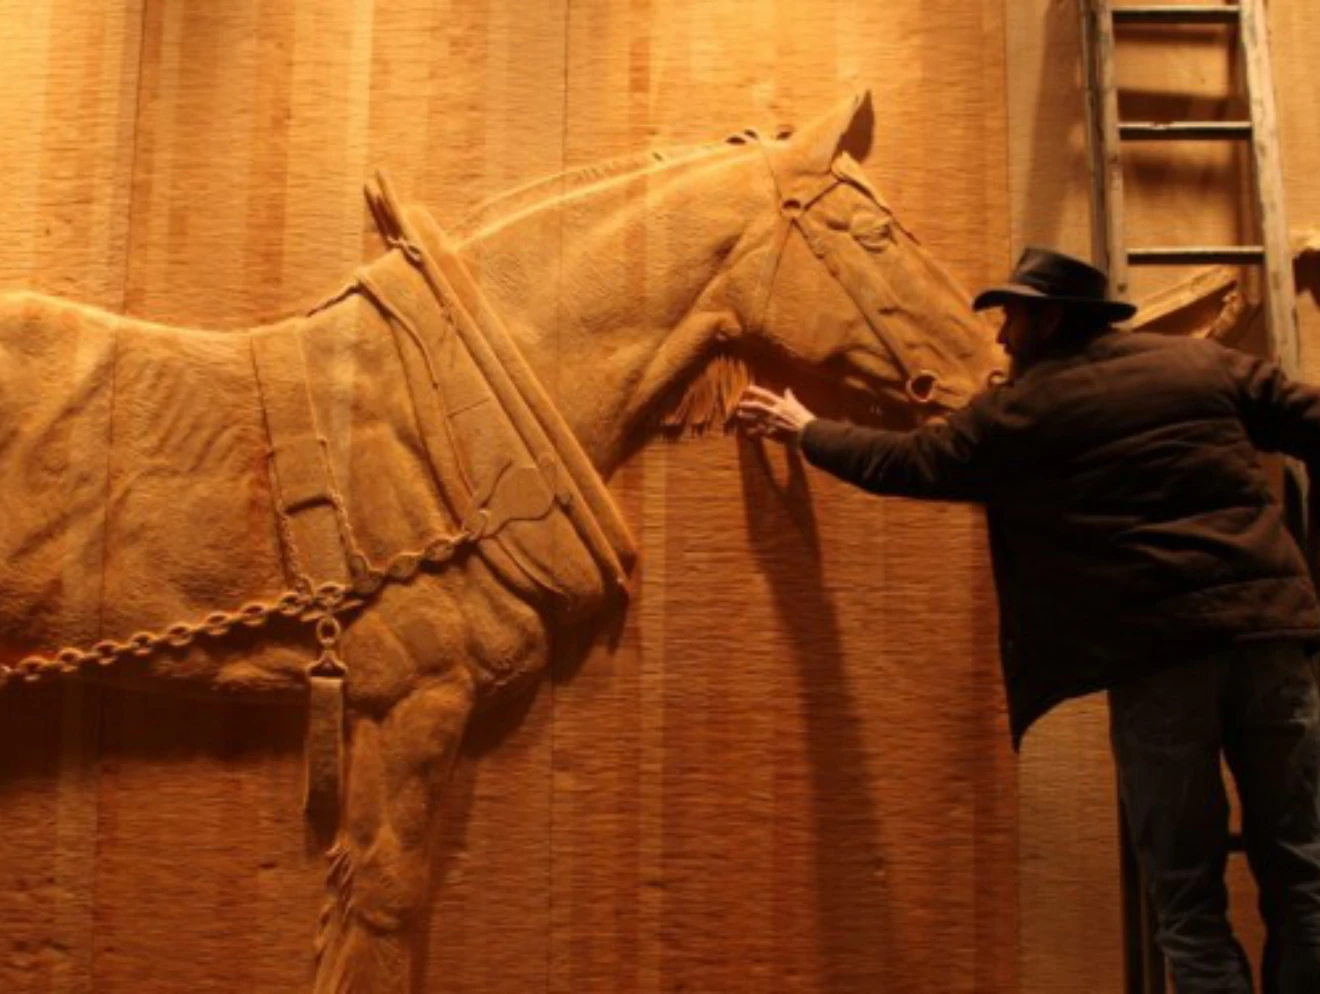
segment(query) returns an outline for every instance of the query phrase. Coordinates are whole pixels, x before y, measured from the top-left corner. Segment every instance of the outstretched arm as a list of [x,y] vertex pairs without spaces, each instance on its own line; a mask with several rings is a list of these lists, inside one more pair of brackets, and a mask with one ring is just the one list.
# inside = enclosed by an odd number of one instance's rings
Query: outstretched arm
[[986,427],[977,409],[957,411],[946,421],[906,432],[867,428],[815,417],[788,392],[783,397],[754,385],[745,392],[737,410],[739,423],[749,435],[770,437],[799,446],[810,463],[847,482],[872,493],[942,500],[987,501],[994,478],[990,469]]

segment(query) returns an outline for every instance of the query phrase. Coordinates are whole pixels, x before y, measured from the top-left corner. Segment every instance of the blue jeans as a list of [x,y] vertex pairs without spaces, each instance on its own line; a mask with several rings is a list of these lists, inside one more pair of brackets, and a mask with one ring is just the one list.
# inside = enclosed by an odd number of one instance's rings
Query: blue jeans
[[1248,960],[1228,925],[1225,874],[1230,814],[1221,772],[1221,752],[1234,776],[1242,806],[1245,850],[1260,893],[1260,910],[1267,932],[1262,965],[1263,994],[1320,994],[1320,699],[1308,649],[1299,642],[1280,641],[1229,645],[1195,662],[1161,670],[1109,691],[1111,737],[1122,798],[1137,858],[1148,882],[1158,922],[1157,940],[1169,964],[1178,994],[1250,994],[1253,988]]

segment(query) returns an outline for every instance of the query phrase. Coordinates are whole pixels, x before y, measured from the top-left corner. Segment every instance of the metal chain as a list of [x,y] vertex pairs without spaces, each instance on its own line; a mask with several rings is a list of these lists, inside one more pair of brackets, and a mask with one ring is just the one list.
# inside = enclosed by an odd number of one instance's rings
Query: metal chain
[[404,551],[393,556],[383,568],[372,567],[364,555],[355,554],[350,561],[351,581],[347,584],[327,582],[311,590],[286,590],[272,602],[249,602],[233,612],[215,612],[194,623],[175,623],[159,632],[141,631],[122,641],[105,639],[86,649],[66,648],[51,656],[31,655],[12,666],[0,662],[0,688],[15,676],[32,683],[50,676],[71,675],[96,668],[108,668],[128,658],[145,659],[165,649],[189,647],[201,636],[221,639],[237,629],[259,629],[277,616],[317,624],[316,636],[323,650],[333,650],[341,631],[337,616],[361,606],[375,598],[388,583],[409,583],[425,565],[440,569],[449,565],[460,549],[479,540],[480,535],[466,528],[453,535],[437,538],[418,551]]

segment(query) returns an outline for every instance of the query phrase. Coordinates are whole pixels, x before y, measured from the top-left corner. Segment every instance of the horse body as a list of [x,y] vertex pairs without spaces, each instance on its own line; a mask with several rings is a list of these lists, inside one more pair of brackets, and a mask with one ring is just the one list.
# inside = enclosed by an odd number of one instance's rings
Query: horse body
[[[845,147],[862,111],[855,102],[788,141],[764,146],[743,137],[609,175],[544,184],[517,204],[494,204],[448,242],[423,214],[385,218],[392,251],[360,272],[347,292],[309,316],[247,332],[176,331],[28,294],[0,299],[0,481],[5,507],[21,509],[0,532],[0,662],[199,618],[331,577],[307,574],[307,554],[328,551],[306,536],[335,534],[345,561],[376,569],[443,536],[470,534],[461,551],[438,567],[371,591],[363,608],[343,616],[349,722],[348,778],[318,942],[317,992],[409,990],[409,932],[427,903],[429,822],[473,710],[546,667],[556,627],[598,615],[632,559],[626,535],[576,445],[604,477],[654,425],[658,409],[717,359],[770,352],[852,383],[860,395],[949,407],[970,395],[991,371],[992,345],[966,301],[872,191]],[[163,651],[140,661],[145,674],[235,691],[301,694],[310,653],[305,626],[281,622]],[[258,355],[270,336],[296,336],[333,499],[308,508],[290,499]],[[504,372],[477,357],[470,335],[506,333],[521,356],[504,355]],[[695,422],[718,422],[736,398],[728,388],[692,408]]]

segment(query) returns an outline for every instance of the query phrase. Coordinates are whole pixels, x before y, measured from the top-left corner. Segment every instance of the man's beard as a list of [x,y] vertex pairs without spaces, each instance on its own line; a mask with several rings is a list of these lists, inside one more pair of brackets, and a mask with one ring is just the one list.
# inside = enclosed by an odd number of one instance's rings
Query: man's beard
[[1016,380],[1040,359],[1047,343],[1039,340],[1034,336],[1029,336],[1010,357],[1008,376],[1010,380]]

